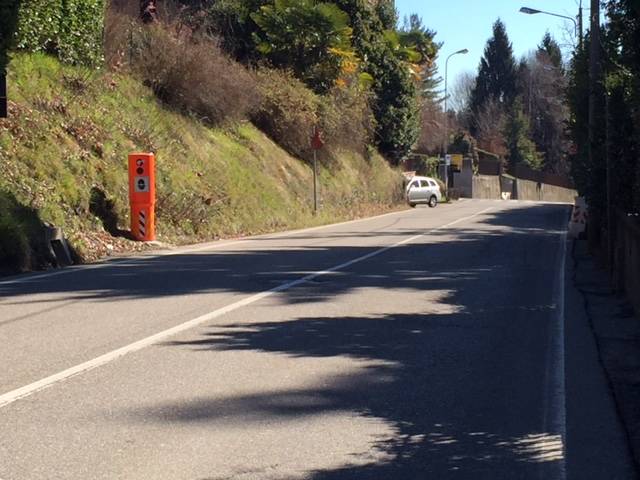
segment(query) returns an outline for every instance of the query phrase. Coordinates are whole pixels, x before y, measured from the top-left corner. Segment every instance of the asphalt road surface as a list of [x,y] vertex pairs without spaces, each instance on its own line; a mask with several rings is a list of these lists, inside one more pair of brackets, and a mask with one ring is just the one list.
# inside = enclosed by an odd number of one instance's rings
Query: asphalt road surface
[[625,440],[584,314],[582,301],[571,285],[572,270],[565,233],[569,206],[495,201],[464,201],[434,209],[418,208],[371,219],[315,229],[193,247],[44,274],[25,275],[0,282],[0,480],[109,479],[307,479],[311,480],[400,479],[538,479],[623,480],[635,478]]

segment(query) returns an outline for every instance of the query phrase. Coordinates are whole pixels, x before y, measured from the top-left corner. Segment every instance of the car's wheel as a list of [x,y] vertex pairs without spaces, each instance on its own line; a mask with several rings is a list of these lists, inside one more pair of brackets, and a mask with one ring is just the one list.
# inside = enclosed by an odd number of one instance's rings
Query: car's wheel
[[436,207],[438,202],[436,196],[434,195],[432,196],[431,196],[428,203],[429,207],[433,208]]
[[410,202],[408,204],[411,208],[415,208],[416,207],[416,203]]

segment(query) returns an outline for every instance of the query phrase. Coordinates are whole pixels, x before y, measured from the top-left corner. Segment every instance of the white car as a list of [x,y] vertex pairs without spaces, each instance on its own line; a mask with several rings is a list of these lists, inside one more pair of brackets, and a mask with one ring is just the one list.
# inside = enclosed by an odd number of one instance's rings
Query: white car
[[407,203],[412,207],[414,207],[418,204],[427,204],[432,208],[436,206],[442,199],[442,194],[439,186],[436,180],[430,177],[414,176],[409,182],[406,188],[405,194]]

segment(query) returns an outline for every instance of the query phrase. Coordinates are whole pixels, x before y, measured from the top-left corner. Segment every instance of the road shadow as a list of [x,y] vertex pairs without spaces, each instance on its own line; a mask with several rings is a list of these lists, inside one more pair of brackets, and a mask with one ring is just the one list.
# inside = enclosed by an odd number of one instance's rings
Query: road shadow
[[[369,262],[357,265],[323,283],[303,286],[282,294],[284,302],[321,302],[370,286],[390,295],[406,290],[438,293],[438,310],[364,315],[286,316],[270,322],[254,318],[207,326],[191,339],[168,342],[156,348],[186,349],[204,355],[230,351],[261,352],[295,358],[343,358],[357,360],[365,366],[357,371],[323,379],[308,387],[149,405],[125,413],[137,421],[200,426],[238,424],[258,430],[270,424],[344,412],[384,423],[395,433],[372,440],[370,453],[382,459],[364,462],[359,458],[339,467],[308,472],[304,477],[316,480],[433,479],[499,479],[556,478],[563,465],[563,441],[559,428],[550,420],[547,370],[552,322],[556,312],[553,295],[558,249],[558,233],[540,227],[540,218],[532,219],[520,212],[499,212],[481,221],[496,228],[492,232],[463,229],[457,241],[411,245],[385,252],[384,271]],[[560,225],[565,212],[555,213],[554,225]],[[533,207],[546,216],[550,212],[544,207]],[[212,355],[209,365],[220,369]]]
[[[311,273],[324,270],[357,258],[367,256],[378,250],[382,245],[363,247],[354,245],[357,241],[367,238],[384,236],[388,243],[411,236],[429,234],[411,243],[391,250],[409,251],[410,255],[427,256],[436,263],[457,254],[465,254],[471,244],[485,244],[492,248],[499,244],[504,248],[516,236],[529,237],[533,243],[538,239],[554,236],[556,232],[545,231],[541,226],[543,217],[564,215],[565,208],[551,205],[529,205],[522,208],[497,211],[478,218],[480,228],[491,226],[492,230],[454,227],[457,239],[443,242],[439,239],[450,234],[452,230],[439,230],[407,228],[391,218],[391,226],[386,232],[344,232],[313,237],[305,233],[286,237],[302,245],[291,247],[285,246],[285,239],[264,238],[238,247],[234,250],[225,249],[196,253],[189,253],[117,260],[98,267],[81,268],[70,273],[54,276],[35,277],[22,282],[0,282],[0,304],[19,305],[52,300],[26,299],[31,294],[60,294],[55,301],[90,300],[109,302],[119,298],[151,298],[223,292],[252,294],[268,290]],[[392,276],[398,275],[404,260],[407,273],[401,280],[401,287],[419,289],[424,287],[421,281],[412,280],[410,261],[405,259],[392,266],[393,270],[382,271],[362,281],[373,286],[381,286]],[[282,293],[295,301],[300,301],[292,291]],[[319,245],[327,239],[336,239],[332,246]],[[532,258],[516,258],[515,262],[528,261]],[[345,293],[336,288],[330,295]],[[526,255],[537,256],[534,249]],[[497,242],[486,241],[492,237],[497,238]],[[263,246],[273,241],[274,247]]]

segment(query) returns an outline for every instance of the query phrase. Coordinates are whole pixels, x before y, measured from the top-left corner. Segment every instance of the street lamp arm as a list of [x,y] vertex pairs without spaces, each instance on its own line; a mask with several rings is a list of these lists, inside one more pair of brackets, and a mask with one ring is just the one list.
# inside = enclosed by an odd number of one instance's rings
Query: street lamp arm
[[576,32],[578,27],[576,19],[575,19],[572,17],[564,15],[553,13],[545,11],[540,11],[540,13],[541,13],[566,19],[571,20],[574,24],[576,30]]
[[523,7],[518,10],[522,13],[531,15],[540,13],[561,18],[570,20],[574,23],[575,31],[577,35],[581,36],[581,31],[579,34],[579,29],[578,22],[573,17],[546,11],[535,9],[527,7]]

